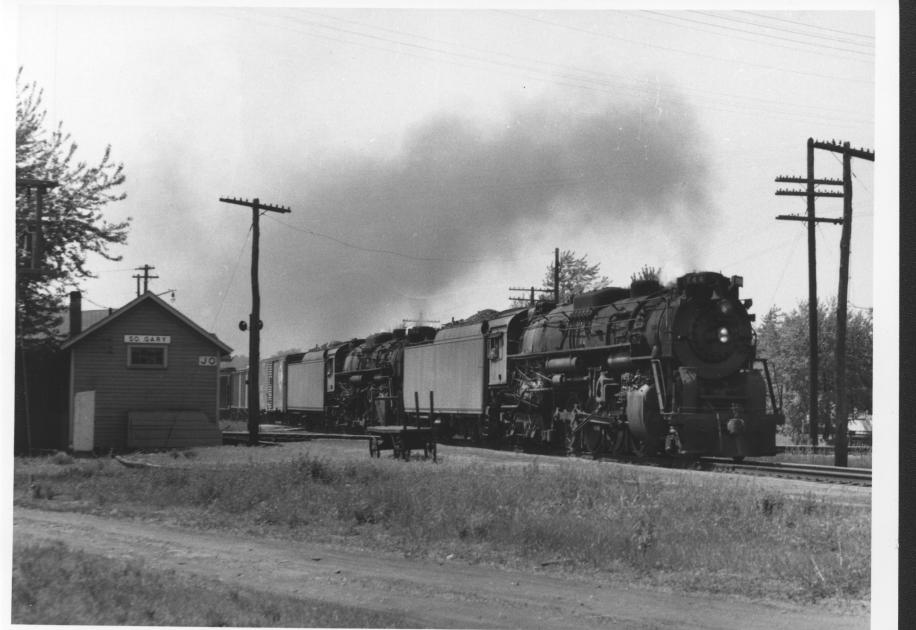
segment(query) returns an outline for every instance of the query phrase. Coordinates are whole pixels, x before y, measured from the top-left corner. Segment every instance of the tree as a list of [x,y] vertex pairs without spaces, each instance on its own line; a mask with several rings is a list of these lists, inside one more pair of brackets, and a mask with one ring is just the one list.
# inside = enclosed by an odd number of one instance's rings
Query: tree
[[[43,199],[41,226],[35,226],[35,201],[32,188],[17,186],[16,211],[17,267],[16,290],[16,323],[17,345],[55,344],[55,328],[60,322],[64,295],[67,289],[77,286],[80,279],[95,277],[86,266],[88,253],[94,253],[114,262],[122,258],[110,253],[111,246],[125,244],[131,219],[116,223],[105,221],[102,211],[106,204],[124,199],[127,194],[114,190],[125,181],[122,164],[112,163],[109,144],[97,166],[90,167],[84,162],[74,162],[77,145],[64,130],[61,122],[51,133],[44,128],[46,113],[42,106],[42,92],[34,82],[22,86],[20,69],[17,79],[16,141],[16,182],[29,179],[54,181],[56,186],[48,190]],[[27,249],[31,246],[30,233],[40,228],[43,242],[39,273],[25,273]]]
[[[757,329],[759,355],[768,358],[774,371],[775,385],[782,399],[788,427],[798,435],[808,435],[807,419],[809,408],[808,340],[809,336],[807,303],[802,303],[788,315],[773,307],[766,315]],[[854,311],[847,314],[846,395],[848,409],[871,410],[872,401],[873,329],[871,312]],[[831,418],[835,415],[836,405],[835,375],[836,371],[836,339],[837,307],[835,298],[818,304],[818,350],[819,354],[818,379],[821,390],[818,394],[818,416],[825,419],[821,434],[825,440],[832,434]]]
[[[599,276],[600,263],[589,265],[586,254],[578,258],[572,250],[566,250],[561,253],[559,260],[560,265],[559,282],[559,290],[560,303],[570,302],[574,296],[609,285],[611,281],[605,276]],[[552,287],[554,283],[554,262],[548,266],[543,282],[545,287]],[[545,294],[541,299],[552,299],[552,297]]]

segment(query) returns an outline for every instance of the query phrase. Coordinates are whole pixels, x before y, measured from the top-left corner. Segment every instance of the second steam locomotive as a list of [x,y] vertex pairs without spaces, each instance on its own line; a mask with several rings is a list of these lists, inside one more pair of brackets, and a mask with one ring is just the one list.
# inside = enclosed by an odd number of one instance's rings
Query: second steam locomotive
[[[481,312],[471,318],[435,329],[424,327],[401,329],[262,361],[259,382],[261,410],[309,427],[359,429],[375,425],[410,423],[435,425],[440,441],[458,437],[599,454],[745,457],[774,455],[776,427],[782,423],[766,361],[758,358],[749,299],[740,299],[741,277],[696,271],[682,276],[668,288],[653,280],[634,281],[629,288],[612,287],[577,296],[568,304],[537,302],[526,308]],[[241,370],[224,376],[226,406],[245,408],[247,371]]]

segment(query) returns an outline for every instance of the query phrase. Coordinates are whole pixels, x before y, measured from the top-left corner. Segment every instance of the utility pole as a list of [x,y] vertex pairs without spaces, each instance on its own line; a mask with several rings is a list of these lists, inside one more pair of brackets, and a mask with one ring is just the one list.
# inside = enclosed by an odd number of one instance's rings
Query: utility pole
[[41,274],[43,267],[43,236],[42,223],[43,217],[44,195],[48,190],[59,185],[56,181],[31,178],[17,178],[16,183],[17,189],[25,189],[27,200],[31,201],[31,191],[36,189],[36,198],[34,222],[31,231],[31,242],[26,246],[30,251],[30,266],[17,268],[17,273],[34,274]]
[[[15,257],[17,280],[20,275],[25,276],[40,277],[48,268],[44,265],[43,254],[44,245],[42,223],[43,217],[44,195],[47,190],[58,186],[57,181],[28,178],[16,178],[16,190],[24,189],[26,194],[26,204],[30,203],[32,190],[36,189],[36,198],[34,219],[31,229],[27,232],[23,250],[30,255],[26,261],[24,256],[21,264],[18,250]],[[31,404],[28,385],[29,379],[27,363],[27,352],[24,345],[19,348],[20,354],[21,366],[17,366],[16,372],[22,376],[17,380],[14,394],[16,399],[14,415],[18,415],[20,400],[24,418],[27,453],[32,454],[31,417]],[[16,302],[16,345],[20,347],[20,315],[17,293]]]
[[140,287],[140,279],[143,278],[143,295],[148,291],[148,284],[150,279],[158,279],[160,276],[151,275],[148,273],[156,268],[147,264],[146,264],[142,267],[134,268],[138,271],[143,271],[143,275],[137,275],[133,276],[137,281],[137,297],[141,296]]
[[252,306],[248,324],[242,320],[239,325],[240,329],[249,331],[248,411],[249,445],[253,446],[258,444],[259,414],[259,376],[260,332],[262,325],[260,318],[260,300],[258,274],[259,252],[259,218],[261,211],[268,212],[288,213],[292,211],[289,208],[265,204],[261,204],[257,197],[251,201],[231,198],[219,198],[221,202],[249,207],[252,209],[252,230],[253,234],[251,272]]
[[[814,227],[817,222],[828,222],[842,225],[840,249],[840,274],[837,303],[836,386],[837,401],[836,417],[835,466],[847,466],[847,426],[846,381],[845,373],[848,281],[848,267],[851,236],[852,204],[851,157],[874,161],[874,152],[866,149],[852,149],[849,142],[844,143],[817,141],[809,137],[807,145],[808,178],[777,177],[776,182],[807,183],[806,191],[777,190],[777,195],[805,195],[808,201],[808,214],[804,217],[793,215],[779,215],[777,220],[800,220],[808,222],[809,249],[809,317],[810,351],[810,433],[812,445],[817,444],[817,330],[816,283],[814,245]],[[814,148],[843,154],[843,180],[814,178]],[[844,215],[842,219],[819,218],[814,216],[814,198],[819,196],[844,198]],[[843,186],[843,192],[816,192],[813,187],[817,184]]]
[[827,197],[841,197],[843,193],[823,192],[816,192],[815,184],[825,184],[836,185],[842,183],[836,180],[814,180],[814,139],[809,137],[807,144],[807,177],[803,179],[794,177],[777,177],[776,182],[806,183],[805,191],[777,190],[776,195],[806,196],[807,200],[807,216],[783,215],[777,216],[777,220],[787,220],[806,221],[808,225],[809,328],[809,435],[812,447],[817,445],[818,421],[818,400],[817,299],[816,256],[816,236],[815,227],[817,222],[829,221],[835,223],[841,222],[837,220],[819,218],[815,217],[815,198],[820,196]]
[[[552,292],[554,297],[554,303],[559,305],[559,296],[560,290],[559,281],[560,259],[559,248],[555,248],[555,257],[553,273],[553,287],[547,287],[535,288],[534,286],[528,287],[509,287],[509,291],[519,291],[530,292],[530,296],[529,301],[531,305],[536,304],[535,291],[546,293]],[[510,296],[510,300],[520,300],[524,298],[514,298]]]
[[862,149],[853,149],[848,141],[841,145],[835,142],[815,142],[814,147],[843,154],[843,200],[844,198],[842,229],[840,245],[840,272],[837,303],[836,377],[836,416],[835,465],[844,467],[848,466],[848,448],[847,437],[848,409],[846,397],[846,354],[848,286],[852,215],[852,181],[851,160],[852,156],[874,162],[874,152]]

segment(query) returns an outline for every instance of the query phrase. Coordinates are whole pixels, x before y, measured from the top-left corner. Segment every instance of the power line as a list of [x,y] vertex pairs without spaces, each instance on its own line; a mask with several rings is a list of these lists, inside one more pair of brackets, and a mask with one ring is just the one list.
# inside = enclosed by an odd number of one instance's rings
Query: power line
[[347,242],[338,238],[306,228],[299,227],[279,220],[271,216],[272,220],[293,230],[305,233],[332,241],[345,247],[363,252],[384,254],[422,262],[444,262],[470,264],[474,264],[492,262],[508,262],[519,260],[519,258],[493,258],[471,259],[462,259],[443,257],[429,257],[415,256],[397,251],[366,247]]
[[[500,12],[531,21],[538,22],[569,30],[585,33],[594,36],[677,53],[731,63],[735,63],[745,66],[756,67],[768,70],[776,70],[788,73],[850,82],[874,84],[874,80],[855,79],[848,76],[826,75],[821,73],[801,71],[783,67],[757,63],[732,57],[724,57],[655,44],[649,43],[643,40],[637,40],[567,25],[526,15],[504,11]],[[634,13],[633,15],[647,19],[651,18]]]
[[787,19],[751,11],[737,11],[737,12],[775,21],[808,27],[808,28],[820,30],[873,40],[875,40],[874,36],[826,27],[805,22]]
[[793,255],[803,232],[798,231],[792,243],[789,253],[786,257],[784,266],[777,281],[776,286],[771,297],[770,304],[775,304],[776,295],[779,291],[788,268],[792,262]]
[[[646,82],[637,78],[588,69],[536,59],[525,58],[507,53],[481,49],[453,42],[374,25],[313,11],[305,11],[307,13],[337,21],[419,39],[449,46],[458,47],[488,55],[496,55],[519,61],[526,64],[545,65],[584,75],[583,80],[605,82],[609,79],[617,79],[634,84],[633,89],[649,92],[653,86],[646,86]],[[769,99],[696,89],[688,87],[679,87],[680,91],[702,94],[710,94],[730,99],[739,99],[764,103],[768,105],[785,105],[786,100]],[[837,108],[827,108],[813,105],[809,106],[796,104],[798,106],[817,110],[819,118],[825,109],[850,115],[853,111]],[[500,63],[492,60],[482,60],[486,63]],[[311,21],[307,24],[316,24]]]
[[244,253],[253,228],[250,224],[249,229],[241,246],[239,252],[236,262],[234,266],[229,280],[223,292],[222,298],[216,313],[214,316],[211,328],[215,328],[225,302],[226,298],[233,283],[241,261],[242,257]]
[[743,20],[733,17],[713,12],[697,10],[692,10],[689,12],[714,18],[768,29],[820,39],[858,46],[868,47],[873,49],[875,43],[857,42],[826,35],[820,35],[796,30],[764,25],[751,20]]
[[[307,32],[316,37],[336,42],[381,50],[392,53],[426,59],[430,58],[428,54],[421,54],[400,48],[406,46],[443,56],[459,57],[462,61],[436,59],[438,61],[471,68],[485,68],[515,75],[520,70],[527,73],[528,78],[548,83],[617,94],[621,89],[641,96],[650,95],[658,89],[656,85],[632,86],[585,76],[558,76],[533,67],[487,59],[379,36],[290,18],[290,20],[307,27],[323,28],[347,34],[381,41],[398,46],[397,49],[360,42],[343,40],[339,38],[274,23],[259,22],[262,26],[302,33]],[[825,107],[794,104],[794,111],[776,109],[772,107],[756,108],[757,112],[764,111],[769,118],[776,119],[831,121],[843,125],[869,124],[871,120],[844,118],[824,115]],[[711,100],[706,103],[697,104],[700,108],[756,117],[754,108],[745,109],[738,103]],[[753,100],[778,105],[782,102],[743,96],[720,94],[723,98]],[[683,91],[717,95],[712,92],[687,88]],[[833,109],[837,114],[855,114],[848,110]],[[817,109],[811,113],[799,111],[798,107]],[[238,15],[222,14],[235,19],[241,19]],[[573,71],[584,74],[590,71],[578,69]]]
[[[816,44],[769,34],[765,33],[758,33],[745,29],[730,27],[690,18],[678,15],[648,10],[643,10],[639,13],[648,13],[662,17],[716,28],[731,31],[747,33],[761,37],[769,38],[804,45],[850,53],[856,55],[875,56],[871,53],[838,47],[820,44]],[[739,37],[738,39],[749,41],[753,41],[777,47],[803,51],[814,54],[828,54],[794,47],[757,41]],[[715,31],[703,31],[706,32],[711,32],[715,33]]]
[[101,309],[105,309],[112,310],[112,307],[106,306],[101,305],[86,297],[87,296],[82,296],[82,299],[87,302]]
[[[411,37],[449,46],[456,46],[476,52],[490,55],[494,54],[528,64],[546,65],[585,75],[581,78],[573,77],[567,77],[573,80],[580,80],[592,82],[597,82],[601,85],[614,86],[614,82],[607,79],[618,79],[636,85],[626,86],[641,93],[651,93],[653,86],[649,85],[643,80],[611,73],[583,69],[573,66],[535,59],[528,59],[510,54],[484,50],[455,43],[388,28],[380,27],[316,12],[307,12],[312,14],[347,23]],[[684,92],[718,96],[728,99],[737,99],[758,102],[769,105],[785,106],[786,100],[767,99],[692,88],[683,86],[678,89]],[[796,107],[812,109],[817,111],[816,117],[821,120],[825,109],[844,114],[853,114],[850,110],[794,103]],[[484,59],[483,62],[501,65],[500,62]],[[530,67],[526,69],[541,72],[537,67]],[[445,54],[453,54],[446,51],[439,51]]]

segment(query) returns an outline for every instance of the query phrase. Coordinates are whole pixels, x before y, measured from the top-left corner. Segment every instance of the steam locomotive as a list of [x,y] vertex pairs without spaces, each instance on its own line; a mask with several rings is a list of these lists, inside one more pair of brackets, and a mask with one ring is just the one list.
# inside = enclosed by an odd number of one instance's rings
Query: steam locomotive
[[[437,329],[420,327],[327,344],[305,352],[276,357],[261,362],[259,390],[262,412],[313,428],[358,430],[368,426],[406,423],[435,425],[440,440],[460,438],[599,454],[745,457],[775,454],[775,428],[785,420],[776,402],[767,362],[757,357],[751,300],[739,298],[742,279],[713,272],[693,272],[680,277],[673,286],[665,287],[653,280],[634,281],[629,288],[611,287],[577,296],[569,303],[536,302],[525,308],[481,312],[472,317]],[[224,375],[225,405],[236,410],[247,408],[247,369]]]

